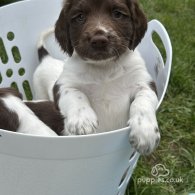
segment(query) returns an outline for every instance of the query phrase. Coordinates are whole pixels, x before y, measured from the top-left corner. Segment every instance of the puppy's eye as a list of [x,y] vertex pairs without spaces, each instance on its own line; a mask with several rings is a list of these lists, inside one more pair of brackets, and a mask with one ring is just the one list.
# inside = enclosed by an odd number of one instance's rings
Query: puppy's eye
[[73,18],[76,22],[80,23],[84,23],[86,19],[86,17],[84,13],[81,13],[79,14]]
[[124,17],[124,14],[121,12],[117,10],[113,10],[112,15],[114,19],[120,19]]

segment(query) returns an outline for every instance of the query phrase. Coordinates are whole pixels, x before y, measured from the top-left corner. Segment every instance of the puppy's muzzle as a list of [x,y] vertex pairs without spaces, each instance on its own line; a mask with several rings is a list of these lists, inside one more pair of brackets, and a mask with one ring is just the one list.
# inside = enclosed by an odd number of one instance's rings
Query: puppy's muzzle
[[100,50],[105,49],[108,45],[109,41],[108,36],[104,35],[98,35],[100,34],[93,36],[90,41],[90,44],[92,48],[96,50]]

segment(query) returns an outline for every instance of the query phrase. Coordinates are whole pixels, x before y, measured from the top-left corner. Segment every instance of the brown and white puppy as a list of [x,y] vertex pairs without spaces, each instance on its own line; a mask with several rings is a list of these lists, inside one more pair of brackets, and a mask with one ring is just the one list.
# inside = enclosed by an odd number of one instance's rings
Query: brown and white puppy
[[10,130],[11,131],[29,134],[35,135],[46,136],[56,136],[60,134],[63,129],[64,124],[63,123],[63,118],[61,114],[56,109],[53,102],[49,101],[22,101],[22,95],[16,90],[12,88],[0,88],[0,129]]
[[61,12],[58,20],[56,24],[55,34],[58,41],[63,50],[71,56],[74,51],[84,60],[93,60],[95,64],[99,61],[113,59],[115,60],[119,58],[121,54],[125,53],[127,49],[134,50],[139,43],[143,37],[147,28],[147,21],[145,16],[143,12],[139,9],[138,4],[136,0],[81,0],[83,1],[75,0],[64,0],[64,6]]
[[[64,135],[80,135],[110,131],[129,126],[131,130],[129,136],[130,142],[137,151],[143,154],[151,153],[159,143],[160,135],[155,113],[158,102],[157,96],[154,89],[155,85],[147,70],[144,62],[136,47],[140,42],[144,35],[147,28],[147,21],[145,15],[140,9],[136,0],[65,0],[62,10],[56,23],[55,32],[56,38],[64,52],[68,53],[70,57],[66,59],[63,65],[63,70],[58,79],[52,76],[52,66],[61,67],[61,66],[54,66],[60,63],[52,63],[53,58],[49,55],[45,56],[39,69],[42,69],[34,80],[42,78],[45,82],[37,82],[36,85],[40,86],[44,83],[50,83],[47,88],[47,94],[51,94],[50,89],[54,87],[49,85],[57,80],[54,89],[54,100],[57,107],[64,117]],[[43,74],[47,73],[47,79]]]

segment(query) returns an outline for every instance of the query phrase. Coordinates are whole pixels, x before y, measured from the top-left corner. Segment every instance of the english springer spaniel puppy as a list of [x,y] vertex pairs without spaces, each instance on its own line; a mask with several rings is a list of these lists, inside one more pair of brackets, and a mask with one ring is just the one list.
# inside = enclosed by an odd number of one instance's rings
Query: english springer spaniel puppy
[[55,107],[53,102],[49,101],[22,101],[22,95],[16,90],[12,88],[0,88],[0,129],[3,129],[11,131],[16,132],[34,135],[45,136],[55,136],[60,135],[62,130],[64,126],[63,122],[64,120],[62,116],[59,112]]
[[[40,86],[45,83],[41,79],[45,79],[47,84],[45,96],[54,99],[56,106],[64,117],[64,135],[81,135],[111,131],[125,127],[128,125],[130,129],[129,139],[131,144],[136,150],[142,154],[149,154],[157,147],[160,137],[156,116],[156,109],[158,102],[155,86],[155,84],[147,70],[144,62],[136,47],[140,42],[144,35],[147,28],[147,20],[144,14],[140,9],[136,0],[70,0],[65,0],[55,27],[55,35],[58,42],[64,52],[68,53],[70,57],[65,60],[64,65],[57,66],[63,62],[52,63],[54,59],[45,52],[45,56],[40,67],[45,67],[35,75],[34,80],[38,79],[35,86]],[[55,78],[59,76],[52,77],[53,72],[52,69],[61,67],[63,66],[63,70],[58,79],[54,82]],[[45,78],[43,70],[47,71],[47,78]],[[51,91],[53,87],[53,97],[50,97]]]

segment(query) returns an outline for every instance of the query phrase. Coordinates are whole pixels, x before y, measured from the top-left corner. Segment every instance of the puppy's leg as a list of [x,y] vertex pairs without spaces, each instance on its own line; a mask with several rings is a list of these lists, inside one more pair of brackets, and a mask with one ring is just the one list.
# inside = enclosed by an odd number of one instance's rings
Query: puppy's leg
[[64,134],[65,135],[81,135],[94,133],[98,125],[98,122],[97,117],[95,113],[91,107],[88,99],[85,94],[78,90],[73,88],[67,88],[62,85],[55,85],[54,90],[54,100],[61,113],[65,118],[64,125],[65,123]]
[[148,154],[152,152],[157,146],[159,143],[160,139],[160,135],[159,131],[155,111],[156,113],[156,109],[158,102],[158,100],[156,95],[149,85],[145,84],[140,84],[137,88],[134,100],[130,106],[130,118],[128,122],[128,126],[129,125],[131,129],[129,137],[131,145],[139,152],[142,154]]
[[22,102],[22,100],[17,97],[10,95],[9,95],[2,98],[1,99],[1,100],[6,108],[11,112],[15,113],[16,116],[17,114],[18,122],[18,127],[16,131],[22,133],[37,135],[44,136],[57,136],[57,134],[41,121],[37,118],[33,112]]

